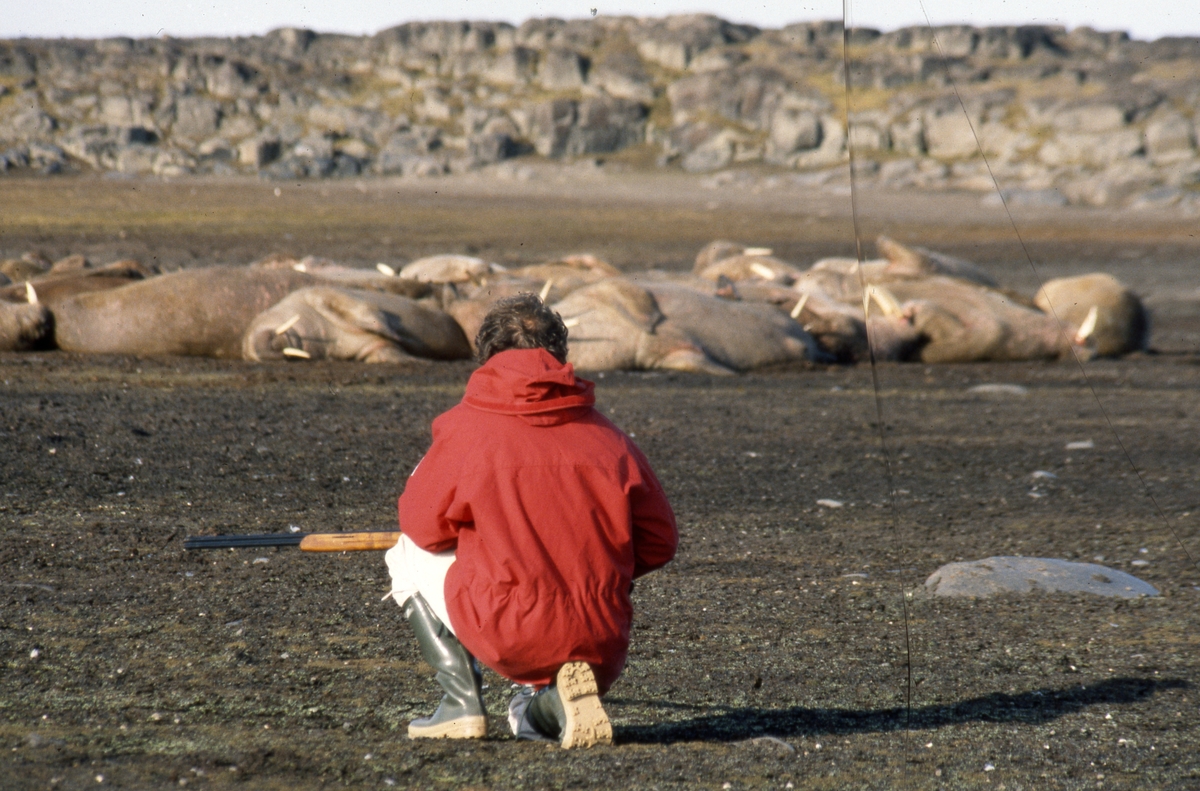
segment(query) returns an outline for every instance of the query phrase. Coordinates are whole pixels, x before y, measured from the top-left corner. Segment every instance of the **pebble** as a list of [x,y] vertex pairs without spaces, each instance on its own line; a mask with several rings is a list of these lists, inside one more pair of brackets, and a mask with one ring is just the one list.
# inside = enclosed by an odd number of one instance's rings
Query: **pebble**
[[1004,395],[1025,396],[1029,392],[1027,388],[1016,384],[994,383],[985,383],[968,388],[969,393],[985,394],[990,395]]
[[779,753],[790,755],[796,752],[794,747],[781,739],[773,736],[763,736],[747,740],[744,744],[751,746],[767,748]]
[[1065,447],[1066,450],[1078,450],[1093,449],[1095,446],[1094,441],[1090,440],[1068,442]]
[[817,505],[834,509],[843,507],[844,503],[841,501],[830,499],[817,499]]
[[1035,479],[1056,479],[1059,477],[1054,473],[1042,470],[1038,470],[1033,472],[1031,477]]

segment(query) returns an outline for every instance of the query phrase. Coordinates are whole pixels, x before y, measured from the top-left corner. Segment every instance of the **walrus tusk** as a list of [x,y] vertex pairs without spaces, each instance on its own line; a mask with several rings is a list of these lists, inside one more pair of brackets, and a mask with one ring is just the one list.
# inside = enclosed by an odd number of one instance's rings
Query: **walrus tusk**
[[553,279],[548,279],[540,291],[538,296],[540,300],[545,301],[549,294],[553,283]]
[[773,248],[757,247],[751,247],[743,249],[743,255],[750,256],[770,256],[773,252]]
[[890,317],[903,316],[903,311],[895,297],[887,290],[880,286],[873,285],[868,287],[867,292],[870,298],[876,302],[885,316]]
[[764,279],[773,280],[776,276],[776,272],[767,266],[757,262],[752,262],[749,266],[750,270]]
[[382,274],[389,277],[393,277],[396,276],[396,272],[394,268],[384,263],[380,262],[375,265],[375,268]]
[[36,291],[32,284],[27,280],[25,284],[26,297],[29,304],[38,304],[38,299]]
[[1094,304],[1090,309],[1084,321],[1075,336],[1075,345],[1082,345],[1094,332],[1096,327],[1098,316],[1098,307]]
[[294,270],[302,273],[306,272],[306,265],[302,263],[298,263],[292,266]]
[[574,317],[569,319],[568,319],[563,322],[564,326],[569,329],[577,326],[580,322],[580,317]]
[[296,314],[274,330],[274,335],[278,336],[284,333],[295,325],[301,318],[300,314]]
[[311,355],[303,350],[291,347],[287,347],[282,350],[283,355],[287,357],[292,357],[302,359],[311,359]]
[[790,317],[794,320],[798,319],[810,295],[808,293],[804,293],[798,301],[790,313]]

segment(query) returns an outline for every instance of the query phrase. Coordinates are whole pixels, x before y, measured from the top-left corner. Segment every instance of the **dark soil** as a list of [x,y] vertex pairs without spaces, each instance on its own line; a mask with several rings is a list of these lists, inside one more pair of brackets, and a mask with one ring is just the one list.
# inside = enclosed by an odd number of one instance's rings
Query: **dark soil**
[[[730,379],[668,374],[609,374],[598,380],[599,406],[642,445],[667,488],[682,527],[679,557],[635,589],[636,620],[628,669],[607,700],[618,745],[577,752],[510,740],[503,718],[510,684],[488,674],[492,737],[473,743],[413,742],[404,735],[408,719],[431,712],[439,694],[393,601],[380,553],[306,554],[287,549],[183,552],[183,537],[196,534],[384,529],[394,525],[394,499],[427,445],[430,420],[459,399],[471,365],[252,364],[203,360],[0,354],[0,788],[196,787],[266,788],[799,788],[1192,789],[1200,787],[1200,570],[1187,556],[1200,557],[1200,361],[1191,324],[1161,326],[1162,353],[1089,363],[879,367],[877,396],[885,423],[880,433],[871,368],[786,368]],[[943,601],[922,594],[922,581],[942,563],[1004,553],[1102,562],[1150,581],[1163,595],[1131,601],[1062,595]],[[1033,250],[1069,272],[1097,256],[1119,264],[1126,281],[1166,290],[1200,285],[1187,234],[1153,235],[1071,217],[1062,236],[1033,234]],[[119,241],[99,239],[99,218],[76,238],[13,221],[0,242],[8,255],[39,245],[58,253],[124,254]],[[165,257],[232,249],[219,229],[127,233],[128,246]],[[954,250],[985,262],[1026,266],[1002,226],[980,226]],[[685,264],[700,234],[645,227],[665,263]],[[273,238],[251,227],[237,249],[244,260],[275,250]],[[578,229],[572,248],[599,249],[619,225]],[[59,181],[61,209],[46,215],[49,228],[80,207],[61,195],[90,187]],[[784,235],[783,222],[749,208],[739,223]],[[970,392],[983,383],[1022,384],[1024,396]],[[832,231],[811,241],[813,249],[844,249]],[[328,221],[337,233],[353,224],[353,206]],[[440,205],[448,227],[467,222],[452,204]],[[367,262],[382,248],[364,243],[355,255]],[[636,236],[641,210],[625,212]]]

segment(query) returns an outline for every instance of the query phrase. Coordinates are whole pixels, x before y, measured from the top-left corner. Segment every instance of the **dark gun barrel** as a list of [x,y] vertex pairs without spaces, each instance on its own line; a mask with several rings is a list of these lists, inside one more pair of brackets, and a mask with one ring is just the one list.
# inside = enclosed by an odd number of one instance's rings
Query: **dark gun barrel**
[[264,534],[197,536],[187,537],[184,542],[184,550],[280,546],[299,546],[307,533],[290,533],[288,534]]

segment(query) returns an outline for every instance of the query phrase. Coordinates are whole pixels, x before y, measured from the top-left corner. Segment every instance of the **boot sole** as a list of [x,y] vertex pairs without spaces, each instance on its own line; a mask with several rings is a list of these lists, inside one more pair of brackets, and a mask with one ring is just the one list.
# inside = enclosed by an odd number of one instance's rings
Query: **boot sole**
[[417,726],[410,724],[408,730],[409,739],[428,738],[435,739],[439,738],[452,739],[480,739],[486,737],[487,719],[483,716],[468,716],[442,723],[426,726]]
[[600,700],[598,686],[590,666],[583,662],[568,662],[557,673],[557,690],[564,709],[566,720],[563,730],[561,746],[567,749],[593,746],[598,744],[611,745],[613,740],[612,726]]

